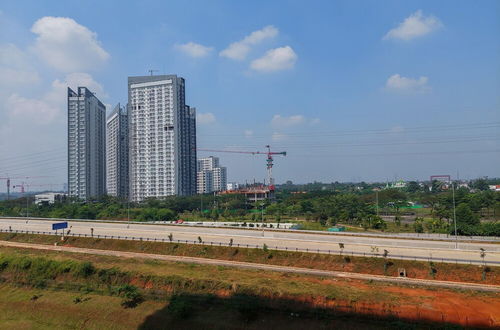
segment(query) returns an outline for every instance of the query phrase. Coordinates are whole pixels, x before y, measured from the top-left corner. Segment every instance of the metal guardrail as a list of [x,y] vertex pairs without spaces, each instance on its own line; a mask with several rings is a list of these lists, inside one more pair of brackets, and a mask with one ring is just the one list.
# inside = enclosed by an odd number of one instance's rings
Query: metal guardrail
[[[389,254],[385,257],[380,253],[361,252],[340,250],[324,249],[295,248],[281,247],[275,246],[274,248],[266,245],[267,249],[272,250],[313,253],[332,254],[342,256],[372,257],[432,262],[470,264],[487,266],[488,265],[495,266],[500,265],[500,261],[494,261],[463,259],[426,257]],[[177,240],[166,238],[154,238],[129,236],[80,234],[68,232],[64,236],[106,239],[115,239],[139,241],[188,244],[233,247],[250,248],[263,249],[265,245],[251,244],[245,244],[220,242],[192,240]],[[58,233],[53,232],[37,231],[0,229],[0,232],[9,233],[34,234],[44,235],[63,236]]]

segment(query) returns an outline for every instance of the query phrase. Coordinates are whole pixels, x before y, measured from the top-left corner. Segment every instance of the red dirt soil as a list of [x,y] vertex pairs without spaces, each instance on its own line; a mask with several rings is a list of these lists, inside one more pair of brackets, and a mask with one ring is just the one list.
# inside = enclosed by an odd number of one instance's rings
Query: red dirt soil
[[[379,284],[375,286],[359,280],[349,280],[341,281],[329,279],[316,279],[310,278],[311,281],[329,285],[345,285],[366,290],[378,290],[398,295],[399,300],[391,304],[368,301],[345,301],[323,297],[301,296],[302,297],[283,295],[276,297],[268,297],[271,303],[275,298],[287,299],[308,305],[313,308],[320,308],[365,315],[374,315],[383,317],[392,316],[405,320],[434,322],[439,323],[450,323],[468,327],[485,327],[500,328],[500,294],[493,294],[483,295],[479,293],[468,293],[442,289],[442,290]],[[153,289],[153,284],[136,278],[130,283],[146,289]],[[230,290],[219,290],[213,293],[220,298],[228,298],[234,293]],[[161,290],[168,293],[173,293],[172,287],[162,285]]]

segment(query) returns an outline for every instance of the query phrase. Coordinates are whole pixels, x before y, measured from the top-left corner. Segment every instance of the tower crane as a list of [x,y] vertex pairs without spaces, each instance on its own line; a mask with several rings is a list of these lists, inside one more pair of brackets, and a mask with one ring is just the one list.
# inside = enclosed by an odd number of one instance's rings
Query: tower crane
[[21,177],[0,177],[0,180],[6,180],[7,186],[7,200],[11,199],[10,198],[10,194],[11,180],[16,179],[26,179],[41,178],[45,178],[48,176],[23,176]]
[[286,156],[287,152],[285,151],[281,152],[277,152],[271,151],[270,145],[266,145],[267,151],[247,151],[225,150],[203,149],[196,149],[199,151],[211,152],[232,153],[248,154],[255,155],[267,155],[266,164],[267,172],[268,174],[269,186],[271,190],[274,190],[274,180],[272,176],[273,160],[273,156],[278,155]]
[[50,187],[51,191],[54,186],[62,186],[65,184],[59,183],[40,184],[32,184],[25,182],[21,182],[20,184],[14,185],[13,184],[12,188],[19,188],[21,189],[20,193],[25,193],[29,188],[36,187]]

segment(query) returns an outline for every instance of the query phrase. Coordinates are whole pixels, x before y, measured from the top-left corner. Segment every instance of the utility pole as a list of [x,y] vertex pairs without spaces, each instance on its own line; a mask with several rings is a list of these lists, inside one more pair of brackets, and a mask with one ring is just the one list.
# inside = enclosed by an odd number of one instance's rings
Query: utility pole
[[262,203],[261,206],[261,222],[262,232],[262,236],[266,235],[265,234],[264,229],[263,223],[264,225],[264,212],[263,214],[264,203]]
[[130,224],[130,197],[128,197],[127,200],[127,218],[128,224],[127,228],[129,228]]
[[458,249],[458,245],[457,228],[456,215],[455,198],[455,193],[454,184],[452,180],[452,187],[453,205],[453,209],[454,223],[455,241],[455,249]]
[[376,213],[378,217],[379,215],[379,205],[378,194],[378,190],[376,190]]

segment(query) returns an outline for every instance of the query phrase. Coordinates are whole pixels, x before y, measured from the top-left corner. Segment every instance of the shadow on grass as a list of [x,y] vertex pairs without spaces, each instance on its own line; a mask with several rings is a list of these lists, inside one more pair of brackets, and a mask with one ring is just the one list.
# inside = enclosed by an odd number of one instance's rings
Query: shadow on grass
[[365,310],[361,313],[346,309],[348,306],[326,309],[310,307],[309,303],[290,299],[276,298],[270,299],[244,294],[237,294],[224,298],[211,295],[179,294],[171,297],[169,303],[163,308],[148,316],[138,329],[142,330],[151,329],[271,329],[303,330],[308,329],[357,329],[361,328],[380,329],[419,329],[426,328],[458,329],[462,327],[441,323],[419,323],[412,320],[404,320],[390,314],[383,316]]

